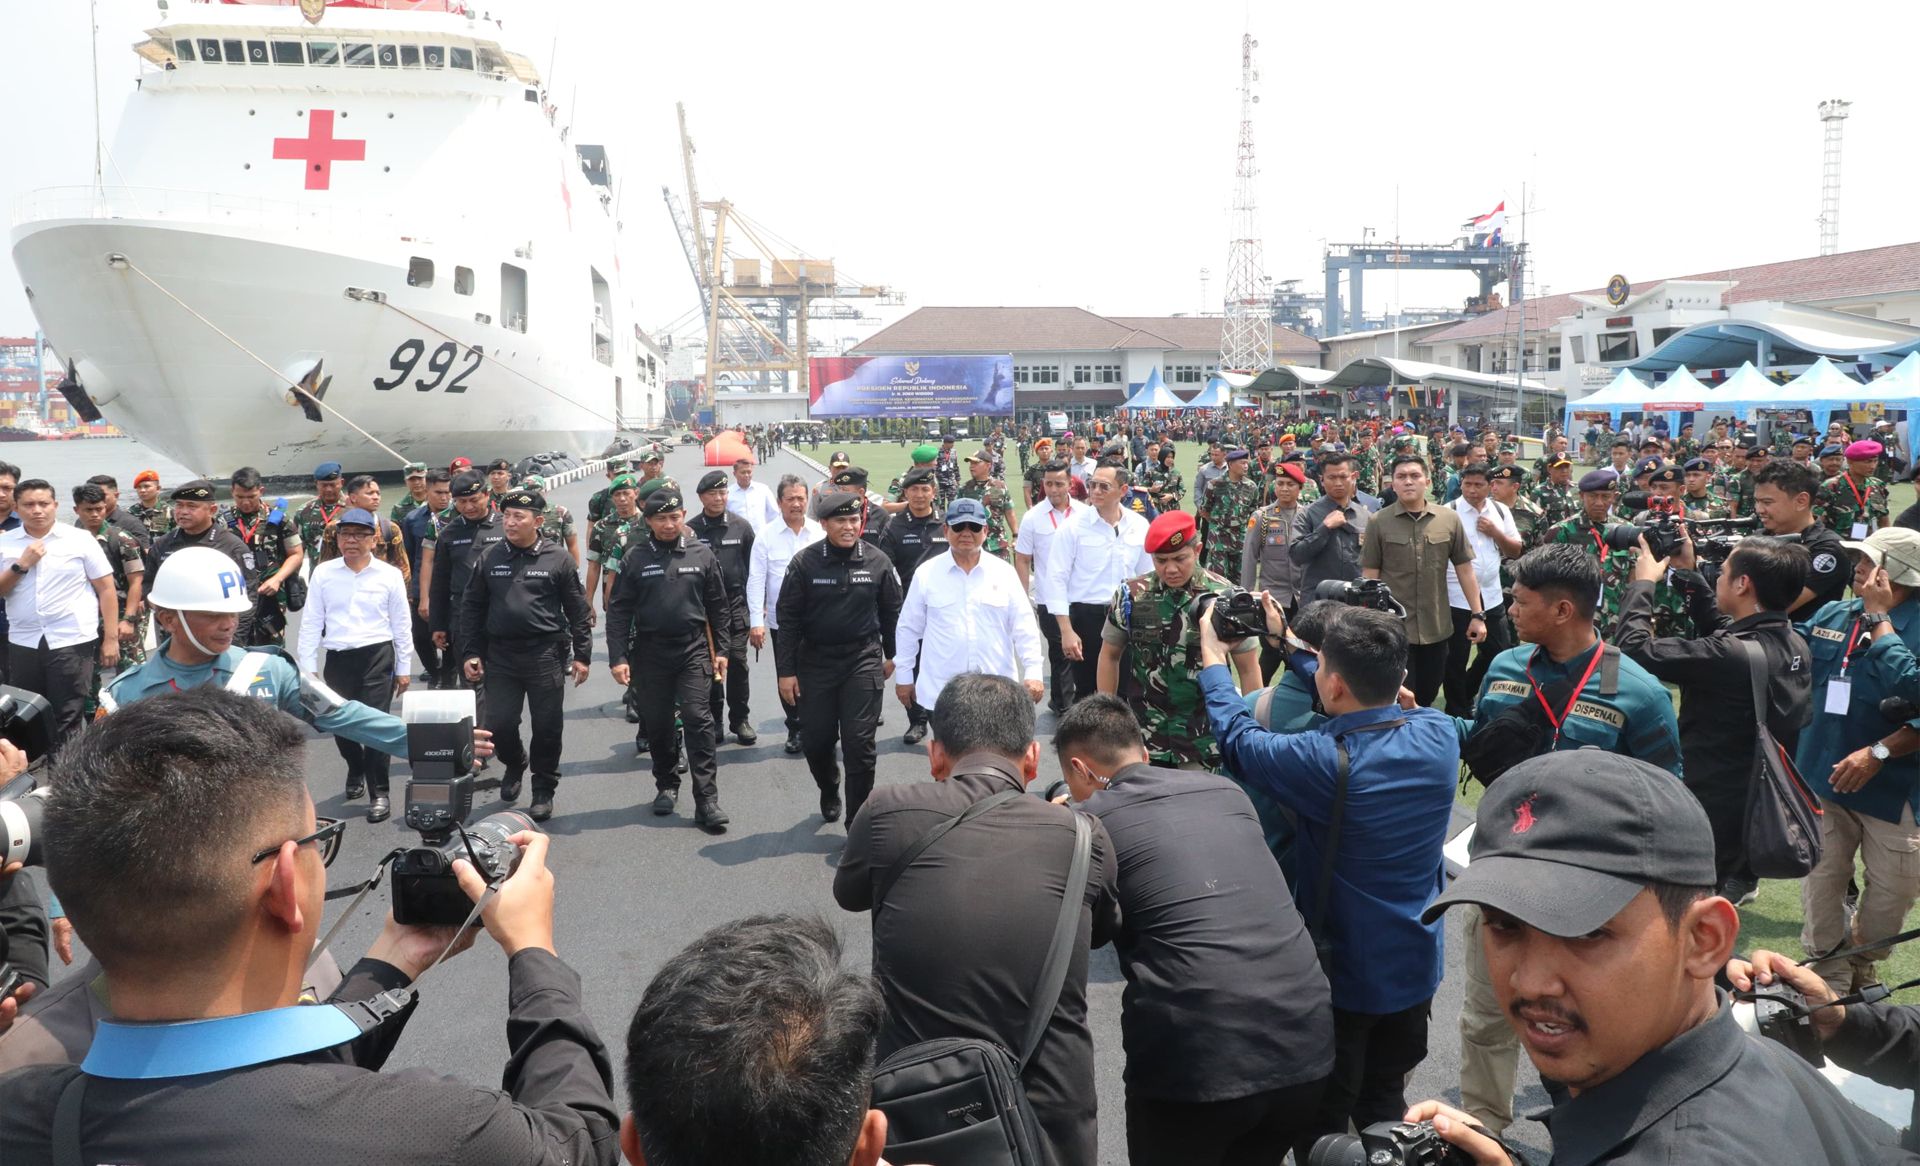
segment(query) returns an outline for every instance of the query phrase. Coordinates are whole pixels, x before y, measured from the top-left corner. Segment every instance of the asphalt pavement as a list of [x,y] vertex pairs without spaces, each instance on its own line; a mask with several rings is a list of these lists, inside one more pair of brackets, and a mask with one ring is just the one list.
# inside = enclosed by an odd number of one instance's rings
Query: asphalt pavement
[[[709,927],[734,918],[769,913],[817,914],[831,922],[842,937],[849,965],[865,967],[872,951],[866,918],[841,911],[831,895],[832,872],[845,839],[843,825],[823,823],[804,759],[786,754],[771,650],[752,662],[752,717],[760,735],[757,746],[722,745],[719,750],[719,799],[733,820],[725,835],[709,835],[692,824],[691,787],[684,786],[679,814],[661,819],[650,812],[652,759],[635,757],[634,727],[624,719],[619,690],[608,674],[604,642],[597,639],[592,674],[584,686],[568,690],[562,774],[554,816],[545,826],[552,839],[549,861],[557,884],[556,938],[559,954],[581,974],[588,1013],[613,1054],[617,1094],[625,1089],[624,1032],[634,1007],[658,966]],[[424,980],[422,1003],[388,1066],[428,1068],[496,1088],[507,1056],[505,959],[497,946],[484,939]],[[391,851],[417,839],[400,821],[405,764],[394,766],[395,818],[376,826],[364,823],[364,801],[344,801],[344,766],[331,739],[317,736],[306,744],[308,781],[320,814],[352,821],[329,875],[335,887],[360,881]],[[1126,1163],[1120,1018],[1123,977],[1111,948],[1094,952],[1090,967],[1090,1020],[1096,1048],[1102,1163]],[[1450,943],[1447,978],[1434,1002],[1429,1058],[1413,1075],[1408,1097],[1457,1099],[1459,984],[1457,943]],[[889,699],[879,737],[878,782],[929,781],[924,748],[904,746],[905,712]],[[388,902],[385,888],[369,897],[332,944],[342,966],[350,965],[376,936]],[[702,471],[698,446],[673,449],[666,470],[689,490]],[[587,497],[605,482],[593,477],[554,492],[583,525]],[[505,808],[495,799],[499,766],[483,773],[473,818]],[[759,471],[766,481],[788,472],[820,476],[792,454],[781,453]],[[1523,1111],[1546,1100],[1523,1057]],[[1545,1147],[1543,1128],[1523,1121],[1512,1133],[1529,1145]],[[1043,741],[1051,734],[1052,718],[1042,707],[1038,730]],[[1043,750],[1043,776],[1052,776],[1051,751]]]

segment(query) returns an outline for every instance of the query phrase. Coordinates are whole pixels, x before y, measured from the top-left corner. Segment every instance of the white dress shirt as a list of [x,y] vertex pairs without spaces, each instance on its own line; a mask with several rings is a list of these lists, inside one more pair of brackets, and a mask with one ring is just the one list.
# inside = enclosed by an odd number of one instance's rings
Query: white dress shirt
[[[1519,534],[1509,508],[1491,497],[1487,499],[1484,508],[1476,510],[1463,496],[1450,504],[1459,517],[1474,555],[1474,572],[1484,606],[1489,609],[1499,606],[1501,599],[1499,572],[1502,553],[1499,545],[1492,536],[1478,530],[1478,521],[1483,515],[1493,520],[1508,538],[1517,539]],[[1463,591],[1456,572],[1449,570],[1446,574],[1450,607],[1467,611],[1471,606]]]
[[983,552],[972,571],[962,570],[949,550],[918,565],[903,602],[897,626],[894,683],[915,685],[914,703],[929,709],[947,682],[963,673],[974,671],[1021,680],[1045,677],[1046,647],[1031,606],[1026,601],[1016,570],[1001,558]]
[[756,481],[742,487],[736,479],[729,479],[727,509],[747,521],[756,531],[767,523],[780,521],[781,516],[777,501],[771,489],[764,483]]
[[[10,642],[32,649],[44,638],[49,648],[66,648],[100,638],[101,605],[92,581],[112,577],[112,569],[98,540],[91,533],[58,521],[41,539],[45,554],[18,580],[5,598]],[[7,570],[21,558],[26,547],[37,539],[21,527],[0,534],[0,570]]]
[[1108,603],[1124,580],[1152,570],[1152,560],[1143,547],[1149,522],[1135,512],[1121,508],[1117,525],[1106,522],[1095,507],[1089,506],[1062,527],[1053,540],[1046,574],[1037,596],[1050,615],[1067,616],[1070,603]]
[[1040,592],[1048,566],[1053,537],[1062,529],[1070,524],[1076,515],[1092,507],[1081,500],[1068,498],[1068,506],[1064,511],[1055,508],[1050,500],[1045,500],[1030,509],[1021,520],[1015,542],[1015,552],[1030,556],[1032,560],[1030,576],[1035,594]]
[[750,563],[747,591],[749,627],[777,628],[777,604],[782,582],[790,560],[804,547],[824,537],[824,531],[820,524],[811,518],[804,519],[802,528],[797,532],[790,528],[782,517],[759,528],[756,532]]
[[411,621],[404,580],[396,567],[375,558],[357,573],[341,557],[317,564],[310,577],[308,602],[302,613],[297,658],[304,671],[319,674],[319,650],[338,651],[391,642],[394,646],[394,676],[410,675],[413,654]]

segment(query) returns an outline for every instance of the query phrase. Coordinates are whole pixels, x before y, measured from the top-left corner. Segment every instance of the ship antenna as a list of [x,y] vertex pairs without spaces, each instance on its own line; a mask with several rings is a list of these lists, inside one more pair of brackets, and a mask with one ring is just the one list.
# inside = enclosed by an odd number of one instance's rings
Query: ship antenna
[[100,93],[100,84],[98,66],[98,26],[97,12],[98,0],[90,0],[91,51],[93,84],[94,133],[94,179],[96,190],[101,189],[103,180]]

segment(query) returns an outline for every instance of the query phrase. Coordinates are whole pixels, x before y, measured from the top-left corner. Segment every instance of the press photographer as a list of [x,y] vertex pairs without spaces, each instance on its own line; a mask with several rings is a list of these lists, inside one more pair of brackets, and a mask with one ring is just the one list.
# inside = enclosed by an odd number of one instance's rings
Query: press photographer
[[1843,597],[1852,571],[1839,535],[1816,522],[1812,509],[1819,485],[1814,473],[1805,466],[1788,460],[1767,461],[1749,473],[1754,510],[1767,534],[1779,537],[1797,537],[1809,554],[1809,571],[1801,592],[1786,613],[1793,622],[1805,622],[1825,604]]
[[[1490,787],[1478,806],[1469,867],[1421,916],[1432,923],[1454,904],[1476,904],[1487,917],[1479,938],[1500,1006],[1542,1076],[1565,1084],[1570,1095],[1549,1116],[1556,1162],[1634,1164],[1772,1162],[1803,1164],[1913,1161],[1890,1146],[1891,1132],[1851,1106],[1803,1060],[1777,1045],[1742,1033],[1713,977],[1726,965],[1741,924],[1733,906],[1710,890],[1715,872],[1710,828],[1699,804],[1670,774],[1642,762],[1591,750],[1550,754],[1518,765]],[[1509,1166],[1509,1154],[1450,1105],[1426,1100],[1406,1111],[1407,1121],[1434,1120],[1437,1133],[1481,1166]]]
[[82,1066],[37,1066],[0,1077],[0,1154],[8,1163],[276,1161],[292,1163],[617,1162],[617,1124],[607,1052],[585,1018],[577,975],[554,955],[551,879],[543,834],[515,835],[525,857],[492,892],[464,860],[453,864],[457,879],[509,960],[506,1093],[416,1071],[382,1076],[364,1067],[371,1047],[391,1047],[411,1008],[408,987],[438,959],[472,944],[473,930],[389,925],[347,979],[384,988],[346,1004],[300,1005],[297,997],[321,921],[326,858],[343,824],[318,822],[303,776],[304,733],[297,722],[246,697],[207,687],[140,700],[71,741],[57,765],[45,820],[48,878],[104,972],[109,1011]]

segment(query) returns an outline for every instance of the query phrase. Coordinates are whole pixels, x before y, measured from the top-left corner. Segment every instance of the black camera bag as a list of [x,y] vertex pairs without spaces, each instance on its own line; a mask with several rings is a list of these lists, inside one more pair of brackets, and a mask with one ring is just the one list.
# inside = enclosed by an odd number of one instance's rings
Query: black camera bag
[[[875,1069],[871,1103],[888,1117],[887,1152],[891,1160],[938,1166],[1041,1166],[1046,1160],[1041,1129],[1019,1078],[1050,1022],[1070,963],[1089,874],[1092,832],[1083,814],[1074,813],[1074,849],[1055,931],[1044,961],[1018,1056],[995,1042],[971,1038],[934,1039],[900,1049]],[[874,897],[874,912],[880,911],[886,891],[911,864],[948,832],[1025,793],[1012,789],[980,801],[932,828],[890,868]]]
[[1756,745],[1753,771],[1749,784],[1743,834],[1749,866],[1756,877],[1784,879],[1805,877],[1818,863],[1822,855],[1821,810],[1818,800],[1767,726],[1766,678],[1768,671],[1765,655],[1757,645],[1740,639],[1748,668],[1755,713]]
[[[1555,731],[1538,699],[1523,699],[1494,716],[1468,737],[1461,747],[1461,759],[1471,776],[1486,787],[1518,763],[1551,751]],[[1598,673],[1600,681],[1598,695],[1610,697],[1618,693],[1619,651],[1614,645],[1604,644]],[[1537,689],[1541,698],[1554,708],[1563,708],[1576,696],[1569,681],[1561,680]]]

